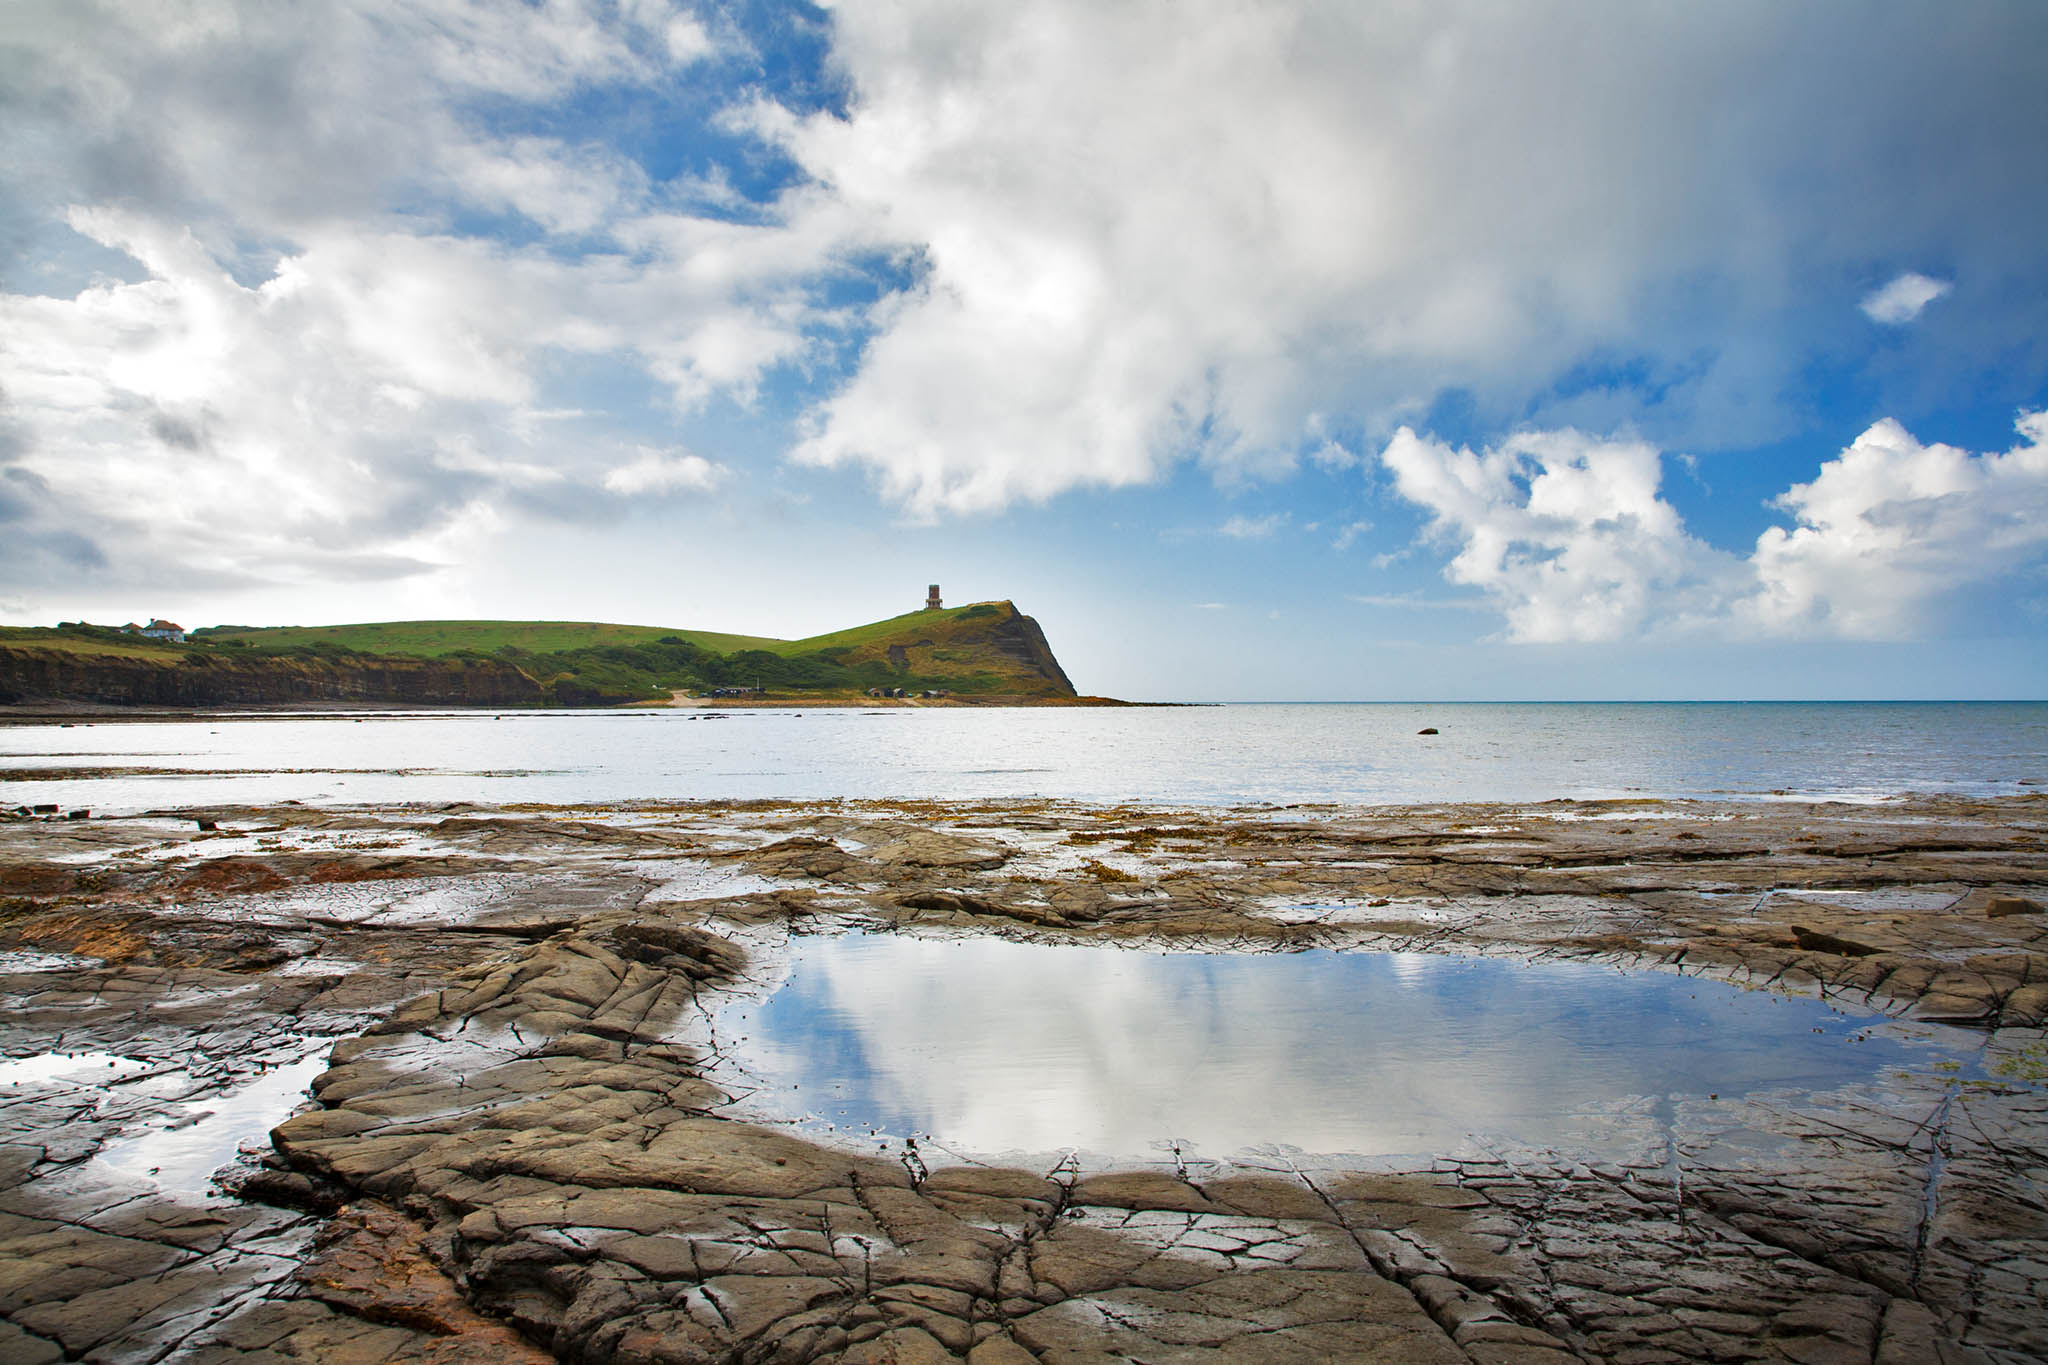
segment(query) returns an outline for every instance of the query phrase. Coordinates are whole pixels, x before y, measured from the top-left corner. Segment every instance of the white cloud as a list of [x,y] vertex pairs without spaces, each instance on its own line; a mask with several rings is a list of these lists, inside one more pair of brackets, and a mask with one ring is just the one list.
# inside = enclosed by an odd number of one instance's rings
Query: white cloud
[[[651,376],[685,412],[723,393],[747,402],[767,370],[803,353],[824,312],[812,300],[836,245],[853,239],[813,191],[734,223],[656,202],[644,169],[618,150],[589,140],[493,131],[466,100],[549,102],[591,87],[658,83],[717,55],[718,43],[687,8],[654,0],[506,6],[472,0],[352,0],[279,7],[211,0],[151,11],[71,0],[11,7],[0,19],[0,43],[20,79],[5,96],[20,193],[52,219],[36,246],[55,262],[94,245],[129,269],[37,293],[0,293],[0,382],[12,423],[0,470],[15,477],[1,570],[61,581],[248,583],[433,569],[492,526],[508,532],[518,520],[616,517],[617,493],[709,489],[719,466],[619,459],[672,413],[620,412],[550,389],[566,361],[588,356]],[[451,226],[462,212],[522,216],[542,233],[518,246]]]
[[357,3],[320,7],[333,16],[365,20],[392,31],[399,51],[424,53],[434,74],[443,82],[531,100],[559,94],[582,85],[650,82],[666,74],[666,67],[692,64],[714,50],[709,34],[686,7],[659,0],[632,0],[614,7],[599,0],[550,0],[547,4],[511,7],[488,0],[361,0]]
[[1889,325],[1901,325],[1915,320],[1927,305],[1953,291],[1952,283],[1907,271],[1864,298],[1860,305],[1862,311],[1874,321]]
[[723,471],[697,456],[648,456],[606,469],[607,445],[576,429],[580,414],[537,406],[540,355],[631,353],[687,391],[744,383],[777,348],[772,334],[735,334],[713,288],[627,270],[607,256],[571,261],[460,238],[315,232],[260,283],[240,284],[190,233],[112,209],[73,212],[75,229],[134,258],[148,274],[138,282],[103,281],[72,298],[0,295],[0,377],[17,423],[35,434],[10,460],[47,492],[47,520],[122,547],[115,566],[145,580],[170,571],[258,579],[326,561],[305,548],[373,558],[392,542],[430,536],[412,562],[435,563],[430,533],[478,500],[510,501],[537,516],[605,516],[588,489],[635,493],[712,489]]
[[1489,605],[1484,599],[1462,598],[1424,598],[1415,594],[1349,594],[1347,599],[1366,606],[1414,610],[1487,610]]
[[[1827,283],[1873,258],[1939,248],[1949,260],[1987,252],[2038,279],[2030,238],[1947,208],[1982,191],[2048,209],[2040,186],[2020,187],[1981,129],[2035,126],[2042,100],[2028,64],[1981,28],[1968,43],[1930,42],[1920,25],[1862,26],[1830,6],[1629,7],[1485,3],[1108,6],[1084,0],[986,6],[907,0],[834,9],[835,55],[854,87],[849,110],[801,117],[761,107],[752,120],[919,272],[915,286],[868,317],[874,329],[853,379],[820,407],[798,459],[868,468],[885,494],[920,514],[983,511],[1076,488],[1139,484],[1189,455],[1222,475],[1279,473],[1322,444],[1325,419],[1382,434],[1452,386],[1468,390],[1479,423],[1631,423],[1690,445],[1740,445],[1782,435],[1792,423],[1789,376],[1839,329]],[[1631,378],[1558,392],[1552,386],[1603,356]],[[1745,98],[1728,100],[1728,72],[1740,69]]]
[[724,467],[695,454],[643,450],[633,462],[610,469],[601,481],[606,489],[623,496],[685,492],[708,492],[717,488],[731,472]]
[[1289,513],[1276,512],[1258,517],[1233,516],[1218,527],[1218,533],[1228,538],[1247,541],[1268,539],[1290,520]]
[[1798,522],[1792,529],[1771,528],[1760,537],[1752,560],[1760,587],[1747,609],[1770,630],[1878,638],[1908,637],[1928,625],[1928,612],[1948,591],[2008,574],[2048,553],[2048,412],[2032,412],[2017,421],[2024,443],[2003,454],[1973,455],[1948,445],[1922,445],[1894,420],[1877,422],[1808,483],[1795,485],[1777,500]]
[[[0,187],[1,277],[0,383],[10,409],[6,533],[51,573],[255,575],[430,564],[525,516],[617,516],[605,481],[679,438],[672,423],[720,402],[798,407],[798,461],[863,467],[914,517],[990,510],[1079,488],[1139,484],[1190,458],[1226,484],[1312,465],[1337,473],[1450,386],[1469,390],[1475,426],[1605,405],[1735,442],[1771,433],[1786,374],[1808,354],[1799,305],[1870,260],[1941,260],[2037,308],[2031,235],[2019,260],[1991,258],[2048,195],[1984,128],[2027,128],[2042,96],[2008,18],[1986,17],[1968,45],[1926,45],[1917,24],[1842,26],[1823,5],[1634,10],[1545,3],[1104,6],[1081,0],[976,7],[931,0],[832,9],[825,32],[845,105],[786,107],[759,93],[741,17],[658,0],[307,0],[300,4],[20,0],[0,8],[0,128],[11,173]],[[666,183],[595,110],[645,101],[713,123],[676,129],[689,166]],[[1576,542],[1545,552],[1606,594],[1603,606],[1552,602],[1537,632],[1648,617]],[[1553,388],[1589,355],[1615,354],[1646,382],[1566,398]],[[799,173],[768,200],[759,188],[781,153]],[[1957,214],[1987,186],[2006,195],[1998,214]],[[1729,103],[1722,78],[1740,62],[1747,96]],[[1636,530],[1686,562],[1686,542]],[[1502,585],[1536,571],[1501,559]],[[2042,332],[2019,312],[2006,337]]]
[[1457,548],[1443,573],[1449,582],[1479,588],[1505,619],[1507,638],[1525,642],[1601,641],[1657,635],[1753,633],[1869,639],[1907,638],[1928,628],[1937,605],[1956,591],[2012,573],[2048,554],[2048,412],[2020,416],[2023,444],[2004,454],[1972,455],[1949,446],[1921,446],[1896,421],[1879,421],[1807,483],[1793,486],[1776,501],[1797,524],[1764,532],[1747,558],[1714,548],[1692,537],[1660,491],[1659,455],[1641,442],[1603,441],[1571,430],[1521,433],[1477,454],[1400,430],[1381,455],[1401,495],[1431,513],[1430,536]]
[[1670,614],[1687,615],[1712,598],[1724,575],[1712,550],[1687,535],[1675,510],[1659,496],[1659,453],[1641,442],[1602,441],[1571,430],[1520,433],[1481,454],[1426,440],[1404,426],[1381,454],[1400,495],[1432,512],[1431,533],[1459,546],[1444,573],[1448,581],[1482,589],[1506,614],[1508,638],[1531,642],[1621,639]]
[[1340,528],[1332,541],[1332,548],[1337,551],[1347,550],[1362,536],[1371,530],[1373,524],[1366,520],[1358,520],[1346,524]]
[[601,147],[570,147],[555,139],[519,136],[501,144],[457,142],[442,153],[442,164],[451,186],[464,202],[481,208],[516,212],[553,233],[584,234],[612,222],[623,210],[637,205],[647,194],[646,176],[639,166]]

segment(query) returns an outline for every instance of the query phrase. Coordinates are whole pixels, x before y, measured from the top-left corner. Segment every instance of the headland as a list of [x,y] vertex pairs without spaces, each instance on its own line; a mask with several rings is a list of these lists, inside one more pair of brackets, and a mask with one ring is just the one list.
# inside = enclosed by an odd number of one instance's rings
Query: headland
[[949,609],[937,606],[799,641],[662,627],[582,622],[422,621],[315,627],[206,627],[187,633],[170,623],[114,628],[72,622],[55,628],[0,628],[0,705],[44,715],[66,707],[295,709],[361,706],[511,708],[676,705],[851,705],[875,703],[958,705],[1118,705],[1113,699],[1078,695],[1036,620],[1002,600]]

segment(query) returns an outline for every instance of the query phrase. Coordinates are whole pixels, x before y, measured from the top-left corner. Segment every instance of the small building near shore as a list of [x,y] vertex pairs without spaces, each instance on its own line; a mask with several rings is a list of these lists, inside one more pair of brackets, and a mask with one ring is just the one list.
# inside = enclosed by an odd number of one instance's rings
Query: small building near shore
[[121,628],[124,633],[137,634],[147,638],[166,640],[174,642],[183,642],[186,638],[186,631],[178,624],[158,618],[152,620],[144,627],[131,622]]

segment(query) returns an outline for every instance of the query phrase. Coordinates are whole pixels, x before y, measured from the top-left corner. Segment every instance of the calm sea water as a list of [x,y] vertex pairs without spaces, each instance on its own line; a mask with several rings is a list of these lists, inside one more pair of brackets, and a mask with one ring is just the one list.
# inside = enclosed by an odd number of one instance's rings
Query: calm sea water
[[1085,800],[1207,804],[1317,802],[1392,803],[1646,796],[1881,798],[1906,792],[2023,793],[2048,785],[2048,703],[1868,703],[1468,704],[1255,705],[1146,709],[953,709],[349,714],[0,727],[0,804],[62,803],[112,811],[239,801],[370,802],[600,802],[638,799],[1047,796]]

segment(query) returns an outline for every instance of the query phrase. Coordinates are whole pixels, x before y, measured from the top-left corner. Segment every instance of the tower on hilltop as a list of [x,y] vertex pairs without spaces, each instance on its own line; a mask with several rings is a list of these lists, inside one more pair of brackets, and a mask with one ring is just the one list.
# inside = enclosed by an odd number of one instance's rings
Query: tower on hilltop
[[936,584],[930,584],[928,590],[928,595],[924,606],[925,610],[938,610],[942,608],[942,603],[940,593],[940,586]]

